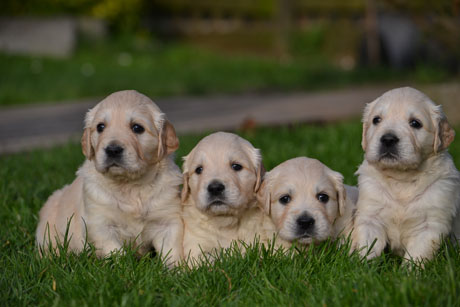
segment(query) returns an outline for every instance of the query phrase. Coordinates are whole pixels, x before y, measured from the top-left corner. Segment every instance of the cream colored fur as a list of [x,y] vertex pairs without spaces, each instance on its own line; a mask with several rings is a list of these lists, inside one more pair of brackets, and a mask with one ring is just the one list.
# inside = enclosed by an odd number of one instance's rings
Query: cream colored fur
[[[36,235],[37,242],[40,248],[46,251],[50,243],[54,248],[58,241],[62,242],[66,227],[71,218],[69,233],[69,248],[77,253],[82,250],[87,239],[94,244],[98,255],[105,256],[120,249],[127,242],[139,247],[140,254],[144,254],[153,247],[164,256],[168,254],[169,264],[182,258],[182,226],[179,188],[182,181],[180,170],[174,163],[172,154],[178,147],[178,141],[173,128],[155,104],[147,97],[135,91],[121,91],[110,95],[87,113],[85,121],[85,130],[82,140],[82,148],[87,159],[77,172],[77,177],[73,183],[55,192],[40,211],[40,219]],[[110,159],[105,149],[111,145],[117,145],[123,148],[122,156],[117,160]],[[134,131],[134,125],[139,125],[145,129],[140,134]],[[105,126],[101,132],[97,128],[101,123]]]
[[[363,119],[363,147],[366,159],[357,172],[359,176],[359,198],[353,236],[353,247],[361,250],[361,254],[371,258],[378,256],[388,244],[394,252],[406,258],[417,261],[431,258],[438,249],[442,238],[452,232],[453,223],[458,223],[458,212],[460,204],[460,176],[447,149],[455,135],[440,107],[435,105],[427,96],[417,90],[408,87],[391,90],[366,106]],[[381,136],[391,132],[399,138],[397,146],[398,153],[396,158],[386,158],[379,149]],[[421,123],[423,127],[415,128],[409,124],[415,119]],[[376,239],[373,249],[368,254],[368,249]]]
[[[333,171],[317,160],[304,157],[298,157],[284,162],[265,174],[262,185],[257,195],[258,203],[273,222],[279,238],[285,242],[298,242],[302,244],[308,244],[320,242],[330,238],[336,238],[340,235],[349,236],[353,223],[353,215],[356,208],[356,203],[358,196],[357,188],[343,185],[343,176],[339,173]],[[298,223],[298,219],[303,216],[308,216],[314,219],[314,224],[308,231],[301,228]],[[318,194],[325,194],[329,198],[327,202],[321,202],[318,198]],[[289,197],[289,202],[285,204],[280,200],[284,197]]]
[[[220,248],[228,248],[233,241],[245,239],[253,243],[254,237],[250,238],[245,229],[252,223],[246,223],[247,219],[253,217],[252,210],[257,211],[255,193],[259,186],[263,170],[260,153],[247,141],[234,134],[219,132],[210,135],[201,140],[188,156],[184,157],[183,173],[184,177],[184,183],[182,193],[182,197],[184,228],[184,255],[193,261],[199,259],[202,253],[209,254]],[[220,182],[226,187],[218,201],[213,199],[208,190],[209,185],[214,182]],[[241,170],[235,170],[231,167],[234,163],[241,166]],[[196,171],[201,168],[201,172]]]

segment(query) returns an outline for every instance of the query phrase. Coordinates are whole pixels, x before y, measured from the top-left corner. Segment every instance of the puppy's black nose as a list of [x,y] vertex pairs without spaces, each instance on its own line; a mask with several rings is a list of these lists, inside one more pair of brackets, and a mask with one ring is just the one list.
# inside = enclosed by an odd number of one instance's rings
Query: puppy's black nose
[[383,135],[380,140],[383,145],[387,147],[391,147],[395,145],[399,142],[399,138],[393,134],[391,133],[386,133],[388,134]]
[[305,230],[310,230],[314,227],[315,223],[315,219],[309,215],[307,214],[303,214],[298,218],[296,222],[300,229]]
[[222,193],[225,189],[225,187],[221,182],[217,181],[213,181],[208,185],[207,189],[210,195],[217,196],[222,194]]
[[109,144],[105,149],[106,155],[111,158],[119,158],[123,152],[124,151],[123,147],[120,146],[115,144]]

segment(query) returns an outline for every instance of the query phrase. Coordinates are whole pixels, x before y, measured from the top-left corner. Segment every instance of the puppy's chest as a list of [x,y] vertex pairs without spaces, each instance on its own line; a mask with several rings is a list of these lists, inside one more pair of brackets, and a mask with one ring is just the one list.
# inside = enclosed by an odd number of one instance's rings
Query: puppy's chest
[[209,252],[216,248],[226,248],[230,246],[233,240],[238,240],[238,233],[236,228],[220,228],[209,224],[202,220],[201,223],[186,223],[186,226],[184,230],[184,249],[187,254],[191,250],[193,255],[195,252],[199,254],[202,252]]
[[217,243],[221,245],[228,245],[233,239],[237,239],[238,235],[237,229],[230,229],[211,227],[208,225],[201,225],[198,227],[189,227],[188,224],[185,231],[186,237],[190,237],[192,242],[194,238],[200,240],[204,244],[208,242],[213,245]]
[[380,193],[376,194],[375,201],[377,205],[374,207],[379,211],[379,215],[396,225],[402,224],[406,218],[410,217],[416,208],[417,204],[424,202],[424,195],[418,195],[418,191],[410,187],[403,185],[390,188]]
[[152,196],[142,191],[131,190],[131,191],[114,191],[108,191],[96,193],[88,193],[85,202],[86,211],[90,219],[91,216],[100,215],[111,221],[115,225],[122,225],[128,228],[131,224],[133,228],[138,228],[145,223],[151,210],[151,200]]
[[421,187],[412,187],[406,184],[394,185],[386,190],[384,193],[380,193],[375,199],[375,212],[379,217],[386,229],[387,235],[391,243],[396,246],[404,244],[406,237],[410,237],[413,233],[417,233],[427,228],[431,222],[439,220],[441,216],[444,216],[444,210],[446,199],[445,194],[443,197],[442,189],[439,189],[439,183],[434,184]]

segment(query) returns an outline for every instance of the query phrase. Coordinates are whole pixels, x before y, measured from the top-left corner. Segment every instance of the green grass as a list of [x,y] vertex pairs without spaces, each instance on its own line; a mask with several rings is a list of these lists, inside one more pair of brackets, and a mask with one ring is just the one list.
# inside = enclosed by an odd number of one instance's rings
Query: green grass
[[[37,213],[52,191],[72,181],[76,170],[83,160],[79,144],[70,144],[51,149],[0,157],[0,256],[0,299],[2,305],[117,306],[174,305],[241,305],[370,306],[374,305],[399,306],[460,306],[460,250],[444,243],[436,258],[422,271],[400,267],[401,258],[386,254],[370,262],[361,262],[357,256],[349,256],[346,248],[338,248],[334,242],[328,242],[292,256],[280,254],[269,249],[261,250],[253,247],[244,255],[235,250],[224,251],[214,264],[201,266],[194,269],[179,269],[168,271],[156,257],[145,257],[139,260],[130,252],[123,256],[116,255],[106,259],[97,259],[91,251],[78,255],[70,255],[39,259],[34,243],[34,233],[37,222]],[[352,175],[363,158],[360,143],[361,128],[358,120],[326,126],[296,125],[291,127],[263,128],[240,134],[262,149],[266,168],[270,169],[287,158],[304,155],[316,158],[345,175],[347,184],[356,184],[356,178]],[[178,158],[188,153],[202,136],[180,136],[181,146],[178,152]],[[460,165],[460,141],[455,141],[451,148],[456,164]]]
[[367,84],[375,82],[411,80],[411,82],[429,82],[446,80],[450,76],[442,70],[422,66],[413,71],[394,71],[386,69],[366,69],[360,68],[350,71],[344,71],[331,64],[321,53],[300,57],[294,57],[290,61],[280,62],[272,58],[264,58],[247,55],[228,55],[196,48],[182,44],[166,44],[154,43],[148,40],[114,39],[103,42],[93,42],[83,41],[70,59],[57,59],[42,57],[12,56],[0,53],[0,106],[67,100],[91,97],[104,97],[115,91],[125,89],[135,89],[151,97],[175,95],[200,95],[218,93],[233,93],[267,91],[307,90],[339,87],[352,84]]

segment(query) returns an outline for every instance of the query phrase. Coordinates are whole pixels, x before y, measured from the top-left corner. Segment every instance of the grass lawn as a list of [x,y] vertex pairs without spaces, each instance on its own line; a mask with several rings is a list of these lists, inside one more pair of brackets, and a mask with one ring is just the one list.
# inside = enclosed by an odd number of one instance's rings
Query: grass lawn
[[450,77],[445,71],[424,66],[418,66],[414,71],[394,71],[387,69],[369,69],[359,68],[349,71],[342,70],[333,65],[320,53],[302,57],[295,57],[288,61],[282,63],[272,58],[263,58],[247,55],[232,56],[196,48],[182,44],[164,44],[133,40],[114,39],[103,42],[91,42],[83,41],[70,59],[57,59],[42,57],[12,56],[0,53],[0,106],[30,103],[56,101],[92,97],[104,97],[112,92],[124,89],[135,88],[150,97],[156,97],[174,95],[197,95],[217,93],[304,90],[339,87],[352,84],[367,84],[375,82],[390,81],[433,82],[446,80]]
[[[163,267],[156,257],[148,257],[138,260],[130,254],[99,260],[89,251],[80,255],[59,256],[49,259],[39,259],[34,243],[34,234],[37,223],[37,213],[51,192],[74,180],[74,173],[83,160],[79,144],[69,144],[51,149],[0,157],[0,224],[0,300],[3,305],[91,306],[98,305],[112,306],[163,305],[244,305],[369,306],[376,305],[397,306],[401,305],[422,306],[460,306],[460,249],[447,244],[443,245],[437,256],[423,271],[401,267],[399,258],[386,254],[370,262],[361,262],[357,256],[348,256],[347,248],[337,248],[333,242],[326,243],[289,257],[270,250],[251,249],[243,256],[235,250],[225,251],[215,263],[192,269],[181,268],[169,271]],[[304,155],[319,159],[334,169],[343,173],[348,184],[356,184],[356,178],[352,175],[363,158],[360,146],[361,128],[358,120],[326,126],[296,125],[291,127],[263,128],[240,134],[262,149],[266,168],[270,169],[286,159]],[[186,155],[202,136],[182,136],[178,157]],[[460,141],[456,140],[451,148],[456,164],[460,166]]]

